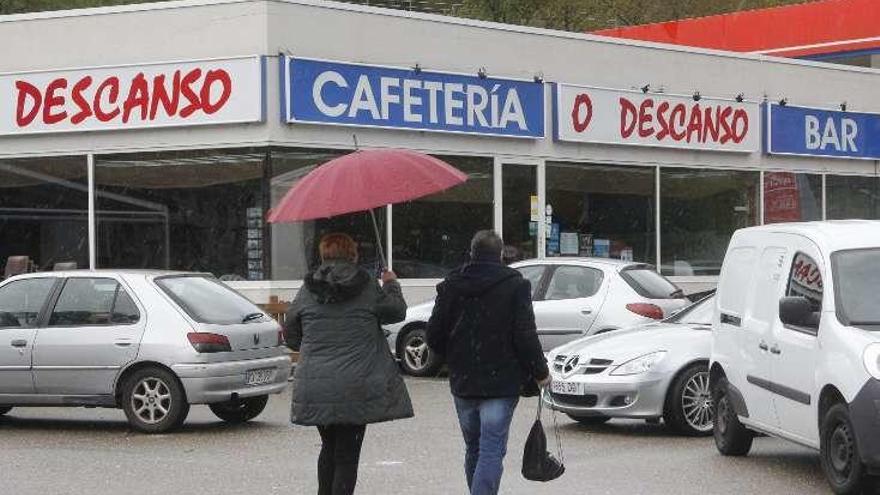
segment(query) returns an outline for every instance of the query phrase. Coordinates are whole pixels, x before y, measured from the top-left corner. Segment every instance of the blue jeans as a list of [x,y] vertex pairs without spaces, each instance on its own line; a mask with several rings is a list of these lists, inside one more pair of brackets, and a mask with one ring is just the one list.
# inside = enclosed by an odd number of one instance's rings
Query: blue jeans
[[498,491],[503,470],[503,460],[506,453],[509,429],[514,410],[520,397],[489,398],[485,399],[470,399],[455,397],[455,405],[466,446],[465,471],[470,495],[495,495]]

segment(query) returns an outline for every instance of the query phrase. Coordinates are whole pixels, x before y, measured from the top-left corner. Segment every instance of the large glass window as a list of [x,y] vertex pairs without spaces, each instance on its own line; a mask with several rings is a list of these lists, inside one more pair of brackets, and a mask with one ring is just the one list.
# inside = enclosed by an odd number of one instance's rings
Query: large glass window
[[538,209],[537,166],[513,163],[504,163],[502,170],[502,223],[503,239],[505,244],[504,257],[507,262],[536,258],[538,251],[538,222],[544,220],[543,212]]
[[718,275],[731,234],[737,229],[758,224],[758,202],[759,172],[713,170],[678,168],[662,168],[661,173],[661,269],[663,274],[681,276],[704,275]]
[[880,219],[880,178],[876,177],[856,176],[838,176],[828,175],[826,179],[827,219]]
[[169,152],[98,156],[95,167],[97,218],[97,258],[99,267],[128,268],[160,268],[209,272],[229,280],[260,280],[264,278],[263,253],[264,231],[261,226],[264,215],[263,186],[265,152],[257,149]]
[[654,263],[656,255],[655,240],[655,168],[571,164],[550,162],[546,168],[547,198],[548,211],[552,213],[547,250],[547,256],[587,256],[608,257]]
[[[378,257],[377,241],[369,213],[359,212],[326,219],[286,224],[271,224],[271,250],[267,257],[271,268],[271,278],[277,280],[292,280],[301,279],[319,263],[318,246],[321,236],[328,233],[339,232],[350,234],[359,245],[359,264],[373,273],[377,271]],[[316,167],[348,152],[343,150],[335,151],[295,149],[273,149],[271,153],[270,176],[270,206],[274,207],[298,181]],[[386,240],[386,212],[384,207],[375,209],[376,217],[383,247]]]
[[40,271],[51,270],[59,263],[88,269],[88,193],[86,156],[0,160],[0,276],[8,262],[18,266],[12,273],[35,270]]
[[764,172],[764,223],[796,222],[822,220],[822,180],[821,175],[786,172]]
[[443,160],[469,175],[468,182],[441,193],[393,206],[393,264],[395,272],[402,278],[442,278],[451,270],[468,259],[470,241],[477,230],[491,229],[493,225],[493,163],[492,158],[437,156]]

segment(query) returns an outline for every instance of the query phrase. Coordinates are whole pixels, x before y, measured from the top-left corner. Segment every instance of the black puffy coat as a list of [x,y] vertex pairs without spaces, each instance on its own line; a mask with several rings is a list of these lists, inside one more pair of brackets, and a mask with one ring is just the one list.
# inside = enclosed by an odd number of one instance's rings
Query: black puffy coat
[[545,378],[549,372],[537,334],[532,304],[530,283],[517,271],[496,262],[474,262],[453,273],[437,286],[437,297],[427,328],[428,345],[432,350],[445,357],[448,364],[451,390],[454,395],[465,398],[509,397],[519,395],[521,386],[528,381]]
[[347,262],[327,262],[306,277],[304,284],[287,312],[285,326],[288,346],[301,353],[294,373],[291,422],[302,425],[329,425],[340,424],[359,425],[412,417],[413,411],[409,396],[380,325],[399,322],[405,318],[406,306],[398,282],[388,282],[382,287],[365,271]]

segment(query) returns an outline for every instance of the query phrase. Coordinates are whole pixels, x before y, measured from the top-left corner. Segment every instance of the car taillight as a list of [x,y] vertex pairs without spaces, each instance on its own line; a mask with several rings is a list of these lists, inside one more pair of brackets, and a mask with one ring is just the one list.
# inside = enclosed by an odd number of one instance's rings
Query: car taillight
[[192,332],[187,334],[187,338],[197,352],[202,353],[231,352],[231,347],[230,342],[226,336],[212,333]]
[[278,339],[277,346],[281,346],[285,345],[285,337],[283,329],[278,331]]
[[663,319],[664,315],[662,308],[654,304],[646,303],[631,303],[626,305],[626,309],[641,316],[657,320]]

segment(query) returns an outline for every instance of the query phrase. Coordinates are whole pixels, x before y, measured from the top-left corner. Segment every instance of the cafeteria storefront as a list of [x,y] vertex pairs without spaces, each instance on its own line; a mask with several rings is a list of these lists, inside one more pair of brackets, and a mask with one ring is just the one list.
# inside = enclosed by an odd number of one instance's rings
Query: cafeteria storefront
[[[364,266],[375,264],[377,250],[369,219],[362,213],[298,224],[268,225],[265,216],[291,186],[316,165],[358,148],[403,147],[436,155],[470,175],[467,184],[441,194],[382,209],[379,216],[391,265],[401,275],[410,301],[429,297],[436,279],[465,260],[473,231],[492,227],[503,233],[508,259],[562,256],[598,256],[648,262],[692,291],[714,284],[730,234],[738,228],[764,223],[847,218],[880,218],[880,182],[877,171],[880,102],[871,90],[879,74],[874,70],[665,46],[309,0],[186,0],[173,2],[0,17],[0,42],[23,57],[2,57],[0,67],[0,264],[10,257],[27,257],[36,271],[74,265],[80,268],[159,268],[212,272],[262,303],[272,294],[287,300],[316,260],[316,243],[323,233],[342,230],[359,239]],[[140,30],[152,33],[149,44],[127,35]]]

